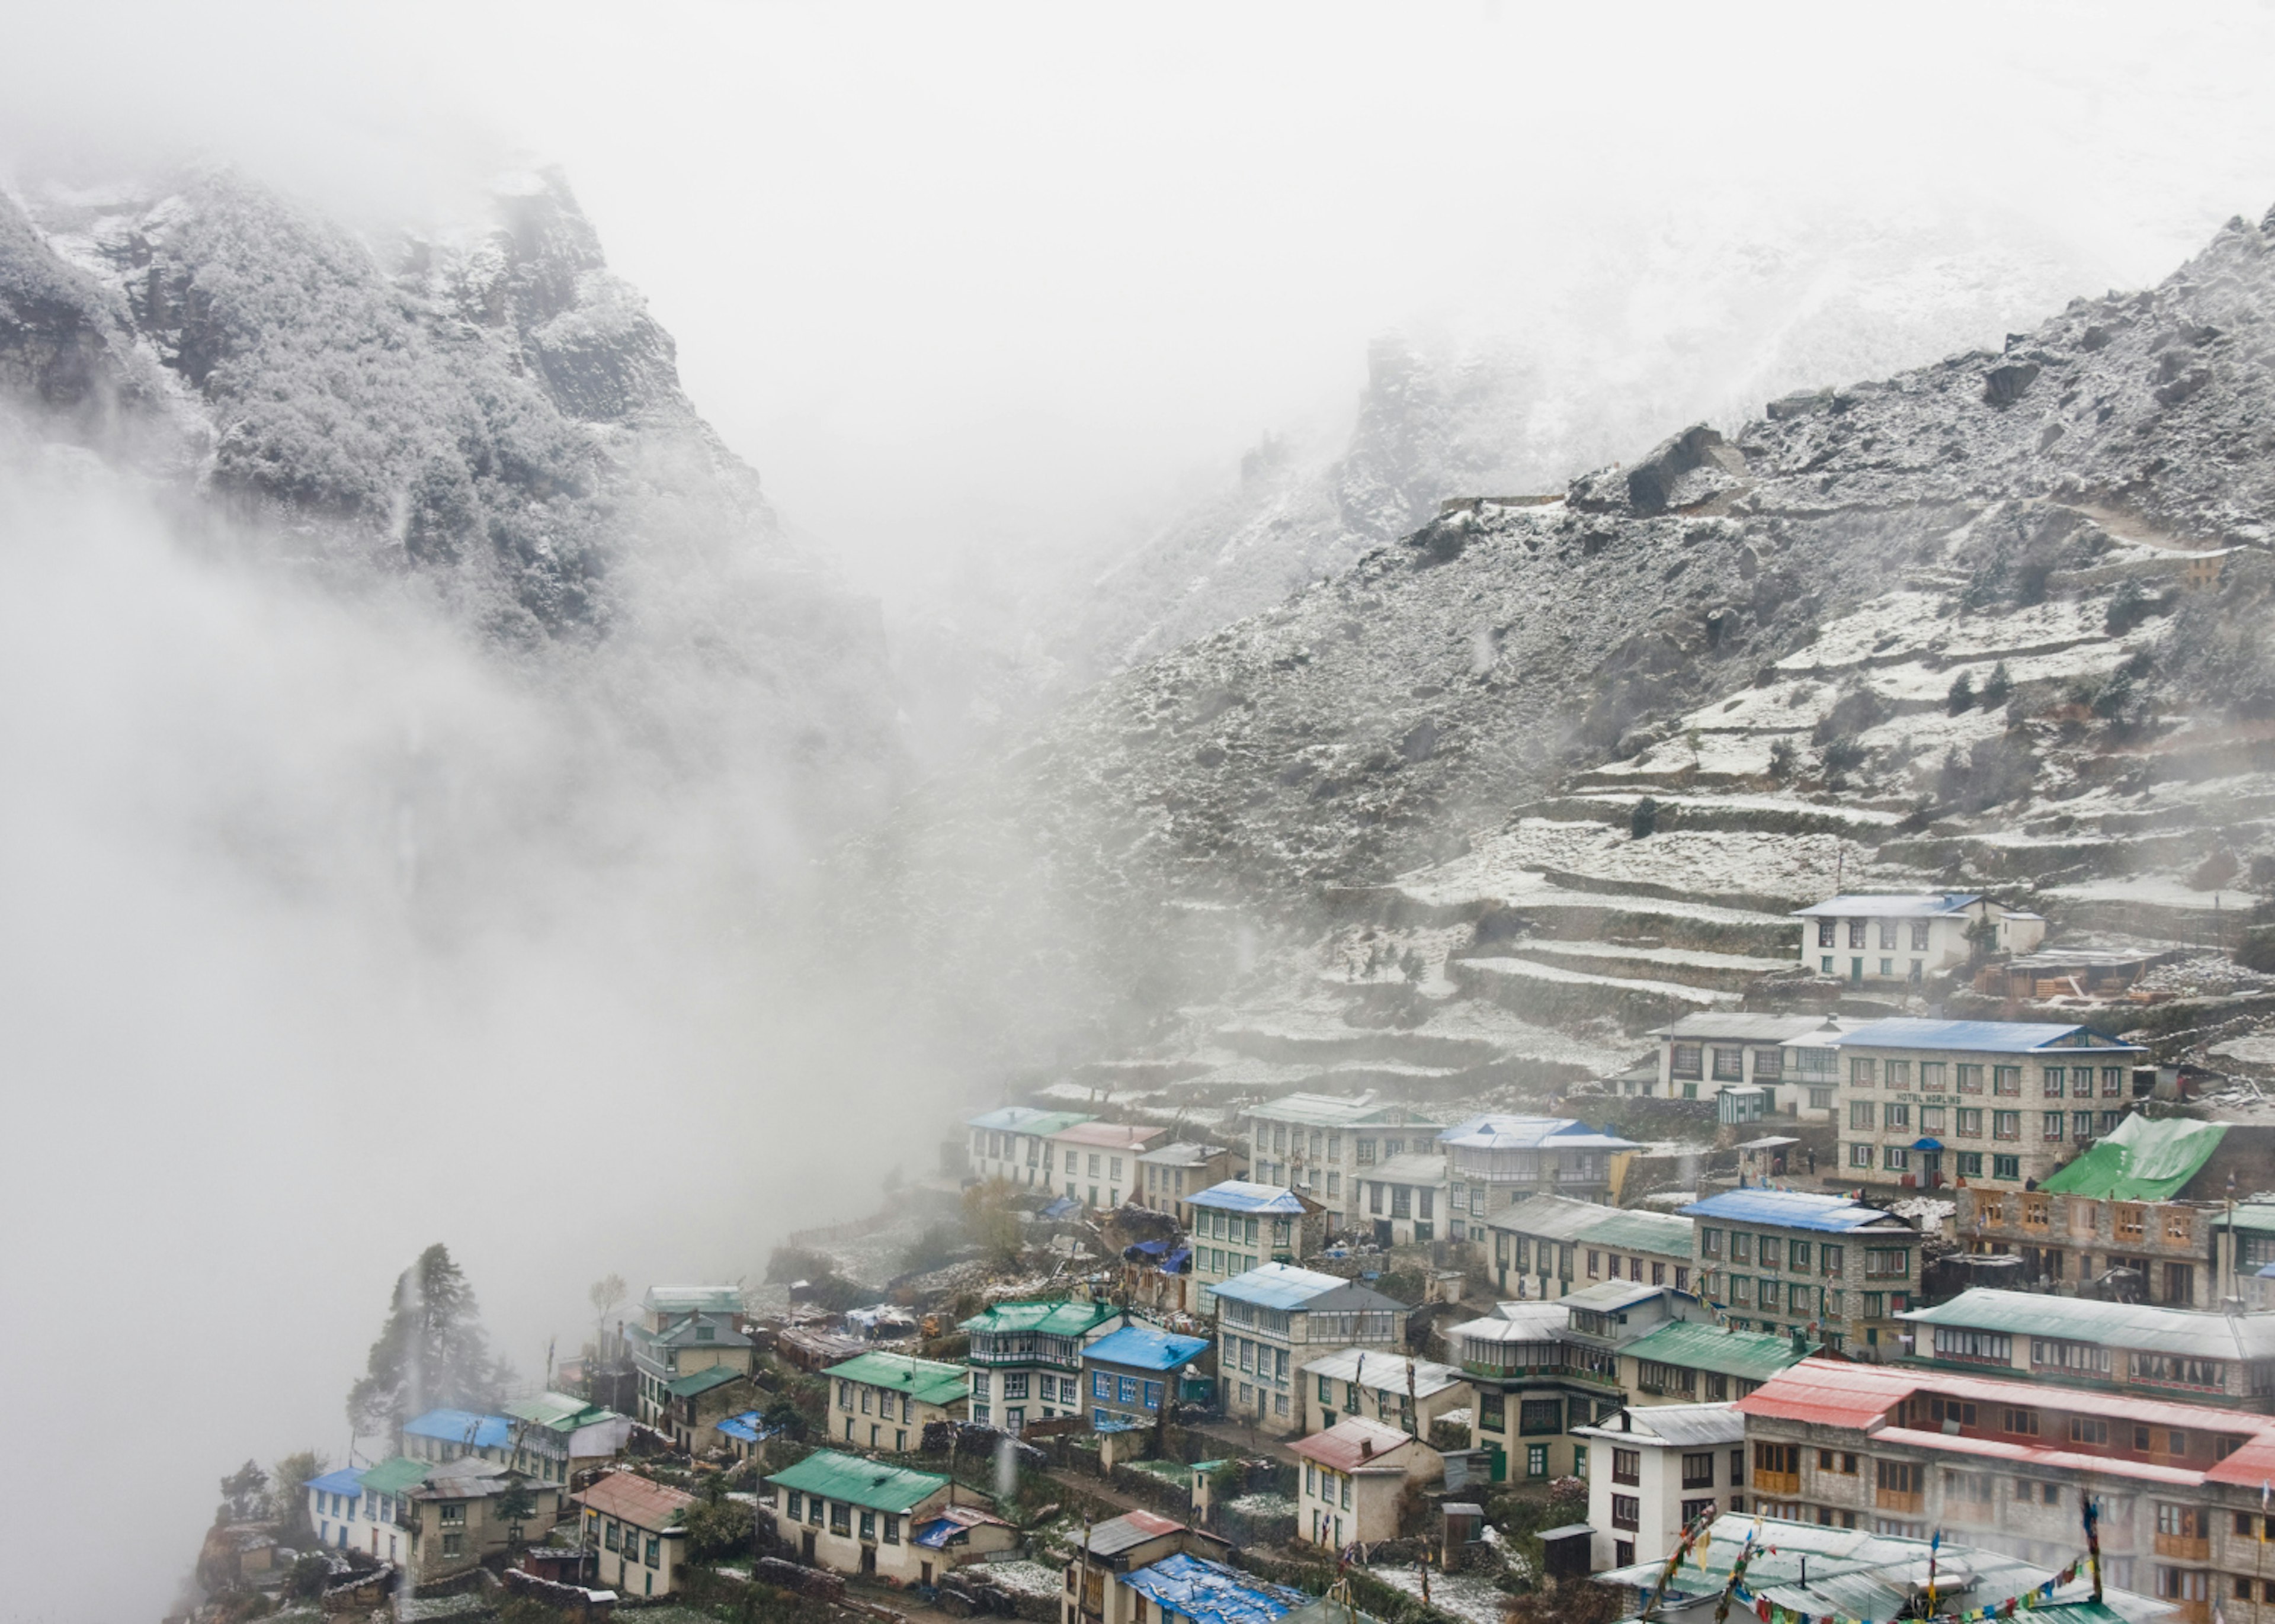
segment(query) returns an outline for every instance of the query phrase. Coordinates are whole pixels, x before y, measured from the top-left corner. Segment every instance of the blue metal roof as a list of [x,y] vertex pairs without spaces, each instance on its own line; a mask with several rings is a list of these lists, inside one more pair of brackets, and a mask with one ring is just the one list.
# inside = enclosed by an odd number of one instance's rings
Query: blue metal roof
[[2053,1048],[2086,1047],[2105,1051],[2139,1053],[2137,1046],[2123,1045],[2093,1032],[2082,1025],[2041,1023],[1938,1020],[1900,1017],[1873,1022],[1827,1038],[1828,1046],[1886,1047],[2028,1054]]
[[1185,1198],[1194,1205],[1237,1212],[1301,1216],[1306,1209],[1303,1201],[1293,1190],[1282,1187],[1243,1181],[1226,1181]]
[[1803,918],[1837,916],[1879,918],[1933,918],[1956,914],[1984,900],[1979,894],[1947,893],[1921,895],[1854,894],[1843,895],[1795,911],[1788,917]]
[[360,1496],[363,1474],[360,1470],[342,1469],[309,1480],[305,1486],[308,1490],[351,1497]]
[[433,1409],[404,1425],[404,1433],[478,1448],[507,1446],[510,1441],[513,1424],[506,1418],[450,1409]]
[[1166,1616],[1172,1613],[1206,1624],[1272,1624],[1311,1598],[1304,1593],[1284,1586],[1272,1584],[1222,1565],[1178,1552],[1129,1575],[1122,1582],[1153,1601]]
[[1288,1264],[1272,1263],[1255,1268],[1214,1287],[1213,1295],[1269,1308],[1284,1309],[1299,1308],[1315,1297],[1355,1283],[1337,1276],[1306,1270]]
[[1110,1333],[1084,1349],[1084,1359],[1129,1368],[1161,1371],[1178,1370],[1208,1349],[1210,1344],[1207,1339],[1168,1333],[1150,1326],[1132,1325]]
[[1506,1149],[1532,1148],[1624,1151],[1642,1148],[1636,1143],[1596,1129],[1581,1122],[1542,1116],[1487,1114],[1471,1118],[1439,1134],[1440,1143],[1473,1148]]
[[1679,1209],[1682,1216],[1839,1233],[1887,1220],[1892,1215],[1878,1208],[1860,1205],[1836,1195],[1751,1187],[1725,1191]]

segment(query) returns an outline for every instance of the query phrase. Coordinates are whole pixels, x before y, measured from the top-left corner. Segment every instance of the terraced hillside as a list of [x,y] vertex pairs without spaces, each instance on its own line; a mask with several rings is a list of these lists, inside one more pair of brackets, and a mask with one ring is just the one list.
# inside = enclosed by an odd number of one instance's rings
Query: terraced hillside
[[[1621,1049],[1651,1020],[1738,1000],[1750,977],[1792,952],[1784,910],[1845,885],[1991,887],[2046,909],[2059,927],[2202,942],[2275,886],[2269,797],[2275,789],[2275,571],[2266,521],[2275,493],[2275,236],[2241,219],[2156,291],[2078,302],[2031,333],[1886,381],[1789,397],[1727,440],[1703,426],[1557,494],[1462,502],[1335,579],[1107,685],[1000,760],[929,796],[858,855],[892,899],[892,930],[950,971],[960,1017],[983,1011],[1060,1054],[1127,1050],[1135,1039],[1192,1049],[1269,1011],[1306,1030],[1492,1025],[1502,1061],[1550,1063],[1562,1044]],[[1636,841],[1629,822],[1643,796],[1658,804],[1656,832]],[[971,884],[1016,859],[1018,886]]]

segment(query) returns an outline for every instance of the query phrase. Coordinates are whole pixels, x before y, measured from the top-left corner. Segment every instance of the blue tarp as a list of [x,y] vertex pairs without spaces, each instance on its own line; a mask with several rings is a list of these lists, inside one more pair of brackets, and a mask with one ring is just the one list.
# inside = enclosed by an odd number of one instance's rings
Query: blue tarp
[[1192,1248],[1186,1244],[1181,1244],[1164,1258],[1160,1266],[1165,1273],[1183,1273],[1192,1257]]
[[1169,1243],[1165,1240],[1153,1241],[1142,1241],[1132,1244],[1127,1250],[1158,1258],[1168,1250]]
[[1085,1360],[1125,1368],[1159,1372],[1178,1370],[1207,1350],[1211,1343],[1206,1339],[1170,1333],[1143,1326],[1129,1326],[1110,1333],[1083,1350]]
[[1072,1197],[1062,1196],[1050,1203],[1042,1210],[1041,1218],[1051,1220],[1059,1220],[1078,1213],[1081,1210],[1080,1205]]
[[404,1424],[405,1433],[475,1448],[505,1447],[511,1442],[512,1424],[508,1419],[450,1409],[435,1409]]
[[1222,1565],[1178,1553],[1129,1575],[1122,1582],[1153,1600],[1165,1614],[1174,1613],[1203,1624],[1272,1624],[1311,1598],[1301,1591],[1261,1581]]
[[1833,1232],[1848,1231],[1886,1220],[1889,1215],[1881,1209],[1856,1205],[1844,1197],[1805,1191],[1785,1190],[1757,1186],[1726,1191],[1679,1209],[1680,1216]]
[[716,1424],[716,1431],[744,1442],[757,1442],[782,1435],[784,1430],[780,1424],[770,1428],[765,1425],[759,1411],[753,1410],[723,1419]]

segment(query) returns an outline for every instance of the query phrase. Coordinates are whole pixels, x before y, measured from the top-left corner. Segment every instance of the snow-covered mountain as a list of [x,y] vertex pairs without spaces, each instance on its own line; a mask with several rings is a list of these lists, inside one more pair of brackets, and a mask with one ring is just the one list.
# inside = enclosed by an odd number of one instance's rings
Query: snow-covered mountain
[[596,236],[557,174],[509,176],[490,189],[488,217],[449,231],[359,234],[227,171],[96,189],[35,188],[0,200],[0,391],[17,402],[34,438],[73,441],[169,492],[185,517],[279,570],[355,593],[390,589],[428,606],[495,653],[592,687],[630,735],[664,759],[771,764],[791,817],[817,832],[869,813],[896,781],[902,752],[877,612],[787,539],[752,469],[728,450],[681,391],[672,342],[634,290],[609,272]]

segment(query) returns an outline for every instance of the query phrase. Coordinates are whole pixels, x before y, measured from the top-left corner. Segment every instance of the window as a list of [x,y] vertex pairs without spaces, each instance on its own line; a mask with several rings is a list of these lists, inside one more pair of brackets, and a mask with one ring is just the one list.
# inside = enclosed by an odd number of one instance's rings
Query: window
[[2034,1368],[2064,1371],[2105,1378],[2112,1373],[2111,1350],[2103,1345],[2048,1338],[2032,1338],[2029,1345],[2031,1363]]
[[660,1565],[660,1536],[648,1536],[645,1542],[644,1565],[653,1568]]
[[2171,1538],[2200,1539],[2208,1537],[2208,1521],[2206,1512],[2201,1507],[2168,1502],[2156,1502],[2156,1532],[2160,1536]]
[[[1113,1378],[1105,1371],[1093,1371],[1092,1379],[1092,1392],[1094,1398],[1109,1401],[1113,1395]],[[1247,1345],[1240,1339],[1230,1339],[1240,1343],[1243,1347]]]
[[1931,1137],[1946,1133],[1946,1108],[1939,1106],[1924,1106],[1920,1107],[1919,1126],[1921,1133]]
[[1712,1487],[1714,1480],[1715,1456],[1711,1451],[1682,1454],[1681,1464],[1681,1487],[1687,1489]]
[[898,1514],[886,1514],[883,1518],[883,1543],[894,1545],[901,1544],[900,1517]]
[[1858,1086],[1871,1086],[1875,1079],[1875,1061],[1867,1058],[1852,1057],[1850,1062],[1850,1084]]
[[1892,1101],[1885,1108],[1885,1126],[1890,1129],[1908,1129],[1910,1125],[1910,1108],[1908,1103]]
[[2101,1092],[2104,1097],[2120,1097],[2124,1091],[2124,1069],[2116,1067],[2101,1068]]
[[2108,1423],[2103,1418],[2072,1415],[2068,1423],[2069,1439],[2074,1443],[2105,1446],[2109,1439]]
[[1719,1259],[1723,1256],[1723,1231],[1712,1228],[1700,1228],[1697,1233],[1700,1255],[1702,1258]]
[[1933,1346],[1935,1357],[1972,1363],[2012,1364],[2012,1338],[2008,1333],[1974,1330],[1960,1326],[1939,1326],[1934,1328]]
[[1884,1064],[1884,1083],[1888,1088],[1908,1090],[1910,1084],[1911,1061],[1891,1059]]
[[830,1530],[834,1535],[849,1536],[851,1530],[850,1508],[846,1503],[832,1501],[829,1506],[828,1519]]
[[1909,1279],[1911,1255],[1909,1249],[1867,1247],[1864,1253],[1865,1274],[1868,1279]]
[[1981,1107],[1956,1107],[1954,1114],[1956,1135],[1961,1137],[1980,1138],[1983,1129],[1983,1113]]
[[1713,1080],[1723,1082],[1742,1082],[1743,1078],[1743,1049],[1735,1047],[1725,1047],[1717,1046],[1712,1051],[1712,1076]]
[[[2042,1067],[2042,1094],[2047,1098],[2060,1098],[2064,1095],[2066,1071],[2064,1068],[2056,1066]],[[2090,1092],[2090,1072],[2088,1076]]]
[[1733,1263],[1738,1265],[1751,1265],[1755,1238],[1750,1233],[1733,1231],[1730,1237],[1730,1258]]
[[1529,1478],[1545,1478],[1548,1474],[1547,1457],[1548,1452],[1546,1445],[1532,1445],[1526,1447],[1526,1472]]
[[1639,1527],[1640,1511],[1638,1497],[1614,1494],[1610,1499],[1612,1522],[1614,1527],[1621,1530],[1635,1530]]
[[1948,1422],[1962,1427],[1971,1427],[1976,1424],[1976,1404],[1969,1401],[1931,1397],[1929,1401],[1930,1420],[1939,1428]]
[[1872,1100],[1851,1100],[1849,1109],[1849,1125],[1852,1129],[1871,1130],[1875,1128],[1876,1107]]
[[1641,1451],[1614,1448],[1613,1452],[1613,1483],[1624,1485],[1639,1485]]
[[876,1514],[873,1510],[864,1508],[859,1514],[859,1537],[864,1540],[874,1540],[876,1537]]
[[1955,1173],[1958,1177],[1982,1177],[1983,1157],[1980,1152],[1957,1152],[1955,1155]]
[[1845,1251],[1843,1245],[1836,1243],[1824,1243],[1818,1248],[1822,1273],[1828,1276],[1839,1275],[1843,1269]]
[[1999,1110],[1992,1113],[1993,1138],[2002,1140],[2015,1140],[2021,1137],[2021,1112],[2010,1110]]
[[1561,1399],[1525,1399],[1519,1403],[1519,1431],[1521,1434],[1556,1433],[1564,1431],[1564,1405]]
[[1780,1080],[1783,1071],[1783,1050],[1778,1046],[1754,1049],[1754,1076],[1757,1081]]
[[1782,1243],[1779,1237],[1765,1235],[1758,1238],[1759,1265],[1765,1269],[1775,1269],[1780,1266],[1780,1258],[1783,1250]]
[[1837,921],[1829,918],[1822,918],[1818,922],[1818,945],[1821,948],[1837,947]]
[[1961,1093],[1982,1093],[1984,1068],[1981,1064],[1959,1062],[1954,1065],[1957,1089]]
[[1848,1144],[1848,1164],[1853,1167],[1870,1168],[1874,1165],[1873,1146],[1870,1142],[1856,1141]]
[[442,1537],[442,1554],[447,1557],[460,1555],[463,1550],[463,1533],[457,1531],[445,1531]]
[[2002,1065],[1992,1067],[1993,1093],[1999,1095],[2020,1095],[2022,1069],[2018,1065]]
[[1376,1141],[1369,1137],[1360,1137],[1356,1140],[1356,1160],[1359,1166],[1371,1166],[1375,1162]]
[[603,1542],[605,1549],[611,1552],[619,1550],[621,1532],[620,1525],[613,1521],[606,1523]]
[[1883,1146],[1883,1166],[1885,1169],[1900,1171],[1908,1167],[1908,1152],[1906,1147],[1892,1144]]
[[2033,1409],[2008,1407],[2003,1410],[2002,1430],[2009,1435],[2036,1437],[2039,1430],[2038,1412]]
[[2210,1577],[2207,1572],[2160,1566],[2156,1569],[2156,1594],[2161,1599],[2182,1602],[2203,1602],[2210,1597]]
[[2042,1137],[2047,1141],[2060,1141],[2065,1137],[2066,1114],[2058,1110],[2043,1113]]

